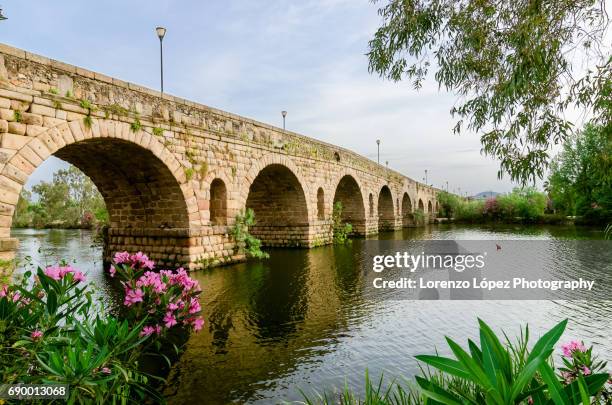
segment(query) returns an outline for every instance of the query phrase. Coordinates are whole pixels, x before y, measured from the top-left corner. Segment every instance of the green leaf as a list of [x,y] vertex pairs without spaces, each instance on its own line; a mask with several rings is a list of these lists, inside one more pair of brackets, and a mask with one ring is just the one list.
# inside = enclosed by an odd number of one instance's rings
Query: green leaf
[[569,404],[569,400],[562,386],[550,365],[546,362],[543,362],[540,366],[539,370],[542,378],[546,384],[551,400],[549,403],[553,403],[556,405],[565,405]]
[[[591,397],[601,390],[604,385],[609,378],[609,374],[605,373],[598,374],[594,374],[584,377],[584,381],[588,393]],[[564,388],[564,391],[569,398],[568,404],[576,404],[580,403],[581,399],[580,390],[578,380],[576,380]]]
[[49,290],[47,293],[47,311],[50,315],[54,315],[56,312],[58,307],[57,302],[57,296],[54,290]]
[[482,365],[483,359],[482,352],[475,342],[474,342],[470,339],[468,339],[468,345],[471,355],[476,361]]
[[548,351],[543,353],[526,364],[516,379],[512,387],[511,397],[511,401],[514,401],[521,393],[524,387],[525,387],[529,384],[536,372],[540,366],[552,353],[552,349]]
[[562,335],[567,325],[568,319],[565,319],[559,323],[549,331],[542,336],[536,343],[526,361],[527,363],[534,358],[539,356],[543,352],[547,351],[552,350],[554,346],[558,341]]
[[450,338],[446,337],[447,342],[460,363],[467,369],[470,375],[470,380],[482,386],[484,390],[491,393],[497,403],[504,403],[498,391],[497,393],[489,381],[486,375],[480,366],[456,343]]
[[442,371],[455,376],[469,380],[471,379],[470,375],[465,368],[459,361],[439,356],[429,355],[416,355],[415,358]]
[[580,396],[582,403],[582,405],[590,405],[590,395],[588,395],[587,391],[588,389],[584,380],[582,376],[579,376],[577,380]]
[[502,344],[494,332],[484,321],[479,318],[478,320],[480,329],[480,333],[481,345],[484,351],[483,341],[486,341],[491,352],[490,357],[494,367],[500,369],[503,373],[507,382],[510,382],[512,378],[512,365],[508,351]]
[[443,404],[450,405],[462,405],[461,399],[456,397],[451,393],[446,390],[435,383],[419,376],[415,376],[417,383],[421,388],[423,394],[428,397]]
[[[494,385],[499,386],[497,376],[497,370],[501,371],[501,367],[498,366],[499,362],[494,358],[495,356],[487,338],[483,335],[481,338],[482,354],[482,365],[485,372],[490,382]],[[500,375],[500,377],[504,377]]]

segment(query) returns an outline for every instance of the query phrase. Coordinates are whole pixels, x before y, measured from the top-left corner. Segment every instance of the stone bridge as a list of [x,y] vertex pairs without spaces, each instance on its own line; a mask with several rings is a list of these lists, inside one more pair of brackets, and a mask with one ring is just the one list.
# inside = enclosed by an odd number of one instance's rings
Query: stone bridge
[[[250,231],[268,246],[294,246],[311,247],[332,242],[331,219],[334,202],[340,201],[344,207],[342,218],[353,225],[354,234],[365,236],[414,224],[414,217],[432,220],[437,210],[436,190],[345,149],[265,124],[8,46],[0,43],[0,250],[3,258],[10,258],[17,245],[10,232],[13,214],[22,188],[31,174],[44,160],[53,155],[74,165],[91,178],[103,196],[110,216],[105,252],[106,260],[115,250],[144,251],[160,264],[171,266],[185,265],[194,269],[243,259],[229,233],[237,214],[246,208],[254,209],[257,224]],[[419,209],[424,215],[414,215]]]

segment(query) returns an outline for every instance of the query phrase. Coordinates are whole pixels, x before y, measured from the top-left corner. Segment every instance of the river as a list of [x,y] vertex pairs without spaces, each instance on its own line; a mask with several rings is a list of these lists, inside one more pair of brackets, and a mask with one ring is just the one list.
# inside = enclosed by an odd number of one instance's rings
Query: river
[[[365,298],[356,275],[364,260],[361,239],[344,246],[328,246],[308,250],[294,249],[272,249],[270,260],[245,263],[193,273],[203,288],[201,302],[206,323],[203,331],[190,337],[183,355],[171,370],[165,393],[170,403],[182,404],[269,403],[302,399],[298,387],[307,392],[329,390],[347,384],[361,388],[366,368],[375,379],[382,373],[389,377],[401,376],[410,378],[419,371],[413,356],[438,350],[447,352],[444,336],[448,335],[463,344],[468,337],[477,339],[477,317],[484,319],[497,330],[503,329],[511,336],[516,336],[520,326],[528,322],[532,336],[537,336],[562,319],[569,318],[568,328],[562,340],[578,338],[596,346],[595,352],[607,360],[612,359],[612,301],[445,301],[369,300]],[[113,292],[101,266],[101,247],[95,244],[89,230],[13,230],[13,236],[21,240],[18,257],[22,262],[44,265],[65,259],[86,272],[89,280],[95,283],[104,299],[112,306]],[[602,232],[594,229],[557,226],[545,227],[508,226],[488,227],[445,225],[408,229],[379,235],[380,240],[430,239],[479,240],[527,239],[532,240],[577,239],[602,239]],[[555,252],[554,262],[564,271],[573,271],[571,252]],[[612,269],[608,266],[601,275],[606,286],[610,285]],[[540,255],[551,255],[547,250]]]

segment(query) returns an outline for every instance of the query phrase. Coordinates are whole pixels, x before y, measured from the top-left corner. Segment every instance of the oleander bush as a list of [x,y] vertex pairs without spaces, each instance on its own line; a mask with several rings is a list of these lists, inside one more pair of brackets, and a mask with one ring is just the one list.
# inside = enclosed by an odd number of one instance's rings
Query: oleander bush
[[197,298],[200,293],[198,283],[187,276],[184,270],[153,272],[153,263],[141,252],[133,255],[124,252],[117,254],[110,273],[121,280],[123,288],[124,307],[117,316],[106,313],[100,302],[94,301],[94,290],[86,281],[83,273],[64,263],[57,265],[26,272],[14,284],[1,286],[0,295],[0,384],[26,383],[33,384],[66,384],[70,386],[68,403],[140,403],[144,401],[165,402],[155,388],[162,381],[161,377],[144,372],[140,363],[143,356],[159,349],[168,330],[174,328],[198,331],[203,323]]
[[553,355],[555,346],[565,330],[567,320],[562,321],[540,338],[533,347],[529,347],[529,327],[524,328],[516,342],[509,341],[507,336],[503,342],[484,321],[479,320],[480,344],[468,339],[467,349],[462,347],[450,338],[446,338],[454,358],[435,355],[420,355],[415,358],[423,363],[422,375],[415,377],[416,385],[404,384],[396,379],[385,385],[382,376],[377,384],[372,383],[367,373],[363,397],[357,394],[347,387],[334,394],[303,394],[306,404],[341,404],[345,405],[362,404],[444,404],[448,405],[471,404],[503,405],[518,404],[586,405],[612,403],[612,393],[610,375],[606,370],[606,363],[595,358],[592,347],[588,348],[580,341],[572,341],[561,346],[563,365],[555,370]]
[[454,218],[456,221],[478,223],[490,221],[509,222],[540,222],[545,220],[545,212],[548,200],[545,194],[530,187],[516,188],[510,193],[483,200],[468,200],[446,192],[440,192],[438,196],[440,207],[439,215],[443,217]]

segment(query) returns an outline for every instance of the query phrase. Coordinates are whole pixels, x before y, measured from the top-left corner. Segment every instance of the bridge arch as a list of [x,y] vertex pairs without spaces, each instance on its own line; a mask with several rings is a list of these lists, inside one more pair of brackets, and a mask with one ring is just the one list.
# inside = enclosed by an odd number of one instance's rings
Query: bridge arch
[[406,227],[407,226],[413,225],[413,221],[411,217],[412,211],[412,205],[411,200],[408,193],[404,192],[402,199],[402,226]]
[[350,174],[344,174],[337,183],[334,194],[333,204],[340,202],[343,208],[341,217],[343,222],[347,222],[353,225],[353,233],[360,235],[365,234],[366,228],[366,215],[361,188],[355,178]]
[[394,229],[395,225],[395,220],[393,199],[390,188],[386,185],[383,185],[379,192],[378,203],[378,225],[379,231],[388,230]]
[[[182,166],[172,153],[151,135],[141,130],[132,131],[129,124],[110,120],[92,119],[90,127],[85,126],[83,120],[79,119],[46,129],[26,142],[7,162],[0,173],[6,186],[0,193],[0,200],[10,208],[11,217],[4,221],[5,232],[10,228],[15,205],[21,190],[28,178],[40,164],[52,155],[64,160],[78,168],[93,181],[104,198],[110,219],[110,227],[108,233],[108,243],[105,249],[105,260],[117,250],[142,250],[163,264],[184,263],[188,261],[188,238],[192,217],[196,223],[199,218],[197,205],[193,189],[187,180]],[[171,229],[173,236],[181,240],[174,243],[173,259],[169,261],[167,253],[157,255],[157,246],[165,245]],[[138,237],[148,235],[149,239]]]
[[210,222],[213,225],[226,225],[228,218],[228,193],[226,183],[220,178],[216,176],[210,184],[210,198],[209,202]]
[[418,210],[424,213],[425,212],[424,207],[424,206],[423,202],[421,198],[419,198],[418,203]]
[[[256,224],[250,228],[250,233],[262,240],[263,246],[309,246],[309,222],[310,214],[308,194],[306,183],[299,179],[296,168],[291,169],[287,159],[265,159],[256,166],[252,167],[246,179],[252,179],[248,188],[244,207],[254,209]],[[256,176],[251,174],[257,169]]]
[[319,187],[317,191],[317,219],[322,220],[324,220],[326,215],[325,208],[325,193],[323,188]]

